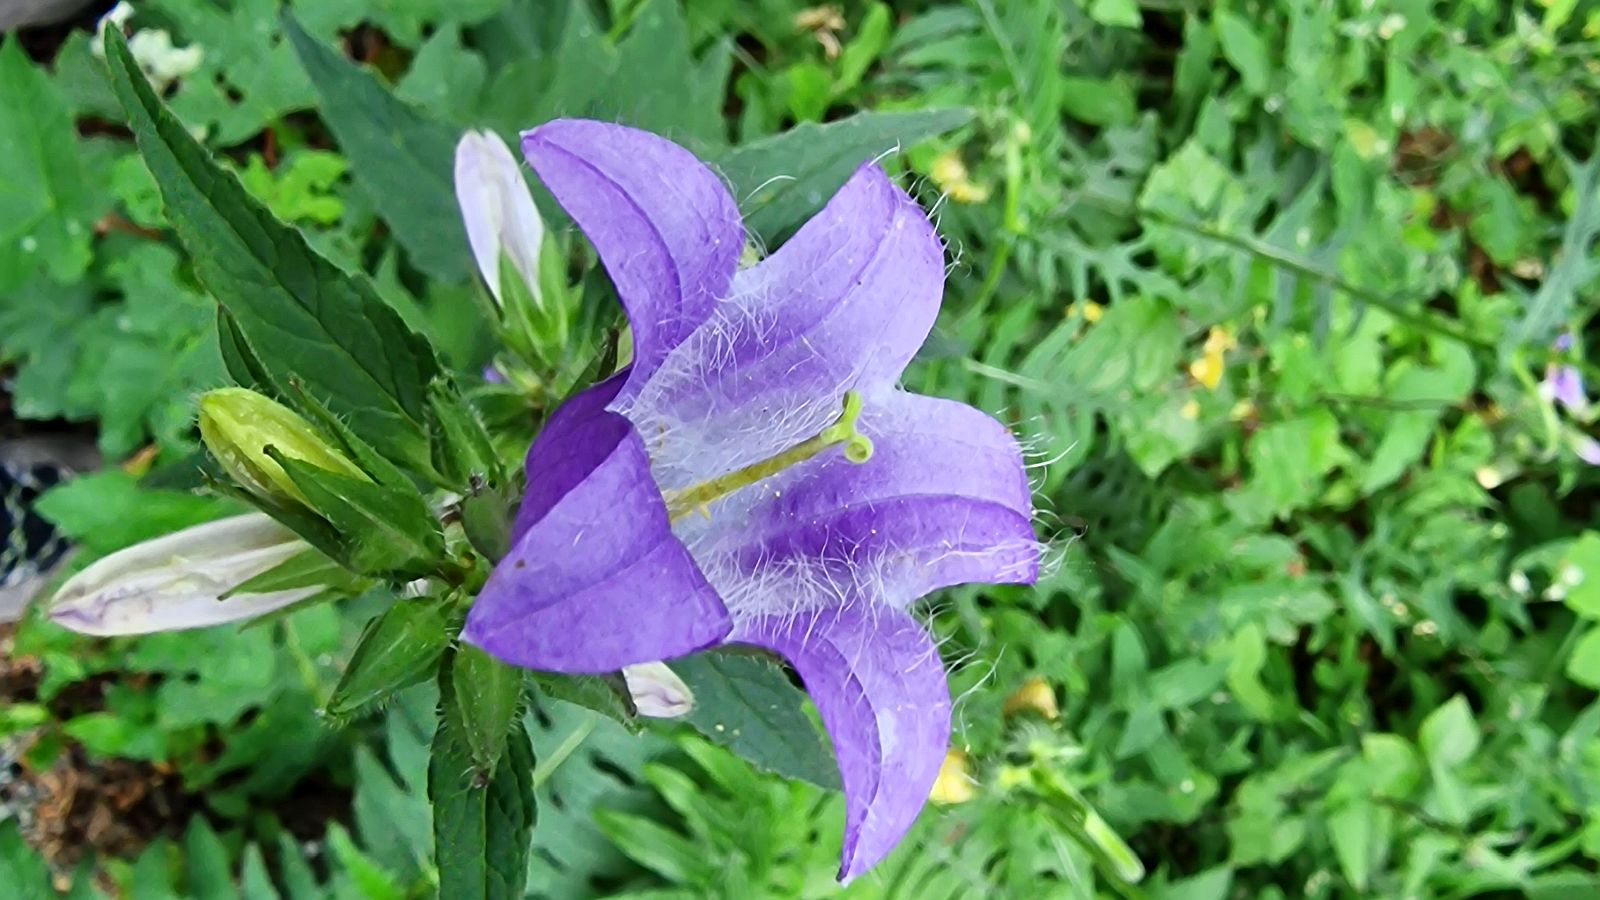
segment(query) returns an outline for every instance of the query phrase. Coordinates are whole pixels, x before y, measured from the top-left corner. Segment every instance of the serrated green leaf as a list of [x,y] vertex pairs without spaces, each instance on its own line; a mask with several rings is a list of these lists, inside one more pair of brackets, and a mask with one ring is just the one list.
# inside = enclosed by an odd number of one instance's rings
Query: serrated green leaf
[[80,277],[89,264],[94,202],[89,174],[83,167],[72,118],[65,101],[43,71],[29,61],[18,36],[13,34],[0,41],[0,173],[0,269],[0,291],[14,290],[41,267],[60,283]]
[[485,779],[493,774],[505,748],[507,734],[523,708],[525,678],[522,670],[497,660],[476,647],[465,645],[456,651],[449,664],[452,705],[459,717],[457,733],[465,745],[474,771]]
[[399,99],[372,75],[307,33],[292,15],[284,15],[283,27],[318,95],[324,119],[352,163],[355,179],[364,185],[416,267],[437,280],[461,281],[471,272],[471,254],[454,194],[453,177],[456,130],[433,120]]
[[959,127],[970,120],[973,112],[964,108],[884,112],[863,112],[828,124],[803,124],[781,134],[742,146],[716,159],[717,166],[729,180],[744,213],[746,227],[774,246],[819,209],[861,163]]
[[435,857],[439,872],[440,896],[468,900],[522,900],[536,810],[531,777],[535,762],[528,734],[519,723],[505,738],[504,759],[489,778],[476,768],[463,729],[462,717],[446,678],[441,681],[442,707],[429,767],[428,792],[434,808]]
[[300,233],[273,218],[232,176],[220,168],[152,92],[117,29],[107,29],[106,50],[112,80],[144,158],[161,187],[169,218],[194,261],[197,275],[227,309],[265,369],[279,386],[297,374],[317,396],[325,398],[362,438],[424,472],[428,467],[425,403],[426,386],[440,371],[431,347],[384,304],[364,277],[349,275],[312,250]]
[[787,777],[801,779],[830,789],[839,787],[837,769],[830,751],[805,711],[806,696],[777,665],[752,656],[713,651],[674,661],[673,668],[695,694],[695,706],[684,720],[713,741],[726,747],[758,767]]

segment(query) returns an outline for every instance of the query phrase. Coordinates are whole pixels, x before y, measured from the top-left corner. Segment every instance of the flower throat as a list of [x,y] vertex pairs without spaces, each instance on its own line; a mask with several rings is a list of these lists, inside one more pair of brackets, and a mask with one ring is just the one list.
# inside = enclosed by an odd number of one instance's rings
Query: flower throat
[[841,414],[834,422],[813,436],[767,458],[684,489],[670,493],[665,497],[670,521],[675,522],[697,510],[709,516],[708,505],[712,502],[810,459],[830,448],[842,445],[844,458],[851,463],[860,464],[869,460],[873,452],[872,441],[857,429],[857,421],[862,405],[859,393],[852,390],[844,394]]

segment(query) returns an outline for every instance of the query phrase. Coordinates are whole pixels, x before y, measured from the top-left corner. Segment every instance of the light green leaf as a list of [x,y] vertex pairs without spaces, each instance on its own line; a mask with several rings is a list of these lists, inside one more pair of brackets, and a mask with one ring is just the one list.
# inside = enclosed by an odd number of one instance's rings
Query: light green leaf
[[1328,833],[1341,868],[1346,878],[1357,891],[1365,891],[1371,876],[1374,832],[1374,820],[1379,811],[1370,803],[1354,803],[1334,811],[1328,818]]
[[1241,75],[1246,90],[1258,96],[1266,93],[1271,73],[1271,69],[1267,45],[1251,22],[1243,17],[1225,10],[1218,10],[1214,15],[1214,22],[1217,28],[1221,52]]
[[74,125],[67,104],[45,74],[28,60],[17,35],[10,35],[0,45],[0,291],[14,290],[41,268],[57,281],[70,282],[81,276],[89,264],[93,220],[97,213],[90,175],[82,163]]
[[1449,768],[1467,760],[1478,749],[1480,734],[1467,699],[1457,694],[1425,718],[1419,729],[1419,744],[1424,755],[1432,765]]
[[1592,689],[1600,689],[1600,629],[1592,627],[1578,640],[1566,662],[1566,674],[1572,681]]
[[1139,28],[1142,24],[1142,14],[1135,0],[1092,0],[1089,9],[1089,17],[1102,24],[1114,27]]

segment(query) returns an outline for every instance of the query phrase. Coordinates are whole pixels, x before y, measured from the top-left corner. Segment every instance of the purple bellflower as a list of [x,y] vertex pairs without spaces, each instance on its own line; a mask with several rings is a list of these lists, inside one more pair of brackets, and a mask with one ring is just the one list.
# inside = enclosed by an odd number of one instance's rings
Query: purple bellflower
[[895,383],[935,322],[944,275],[942,246],[924,212],[874,164],[863,164],[820,213],[763,262],[740,267],[746,237],[735,202],[720,178],[679,145],[645,132],[596,121],[558,120],[522,134],[522,150],[540,180],[594,245],[627,313],[632,333],[632,364],[558,407],[527,451],[528,487],[514,522],[511,550],[494,571],[470,611],[462,638],[510,664],[548,671],[597,674],[737,642],[774,651],[797,669],[832,740],[847,801],[840,879],[849,881],[883,858],[910,827],[930,793],[950,740],[950,693],[934,641],[907,607],[932,590],[963,583],[1033,583],[1040,555],[1031,524],[1030,491],[1018,445],[1005,426],[967,404],[901,391]]

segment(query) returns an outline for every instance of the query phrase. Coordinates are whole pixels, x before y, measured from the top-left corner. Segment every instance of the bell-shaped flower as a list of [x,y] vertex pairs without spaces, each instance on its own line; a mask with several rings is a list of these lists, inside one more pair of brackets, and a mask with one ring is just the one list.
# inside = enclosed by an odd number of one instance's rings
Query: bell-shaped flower
[[495,568],[469,613],[463,638],[511,664],[557,672],[600,673],[736,642],[776,651],[796,667],[832,739],[847,803],[841,879],[860,875],[890,851],[921,811],[945,758],[951,720],[949,689],[935,642],[907,607],[932,590],[963,583],[1032,583],[1039,567],[1028,484],[1018,446],[1005,426],[968,405],[897,389],[902,371],[924,341],[940,307],[944,269],[942,247],[925,213],[873,163],[863,164],[820,212],[766,260],[740,268],[746,237],[735,202],[720,179],[686,150],[652,134],[601,122],[560,119],[523,134],[522,150],[538,177],[596,248],[630,320],[632,364],[557,408],[527,452],[527,491],[513,525],[511,551]]
[[46,613],[53,622],[74,631],[97,636],[128,635],[198,628],[253,618],[307,599],[324,589],[316,585],[262,593],[229,593],[235,589],[311,547],[263,513],[252,513],[197,525],[120,550],[97,561],[70,578],[57,592]]

